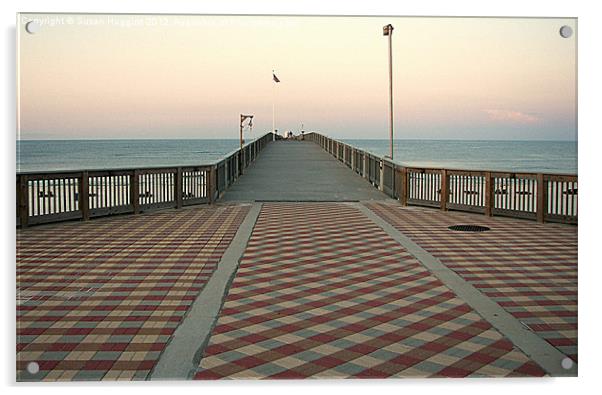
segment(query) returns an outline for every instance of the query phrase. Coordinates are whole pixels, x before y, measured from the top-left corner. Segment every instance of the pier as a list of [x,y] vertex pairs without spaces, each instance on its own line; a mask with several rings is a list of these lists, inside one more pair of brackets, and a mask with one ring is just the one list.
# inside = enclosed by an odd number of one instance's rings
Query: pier
[[[94,170],[17,174],[17,380],[25,381],[205,379],[569,376],[577,375],[577,175],[496,172],[488,170],[409,168],[318,133],[307,133],[302,140],[277,140],[268,133],[214,163],[188,167]],[[472,231],[452,231],[455,225],[470,225]],[[29,373],[26,366],[35,361],[40,372]]]

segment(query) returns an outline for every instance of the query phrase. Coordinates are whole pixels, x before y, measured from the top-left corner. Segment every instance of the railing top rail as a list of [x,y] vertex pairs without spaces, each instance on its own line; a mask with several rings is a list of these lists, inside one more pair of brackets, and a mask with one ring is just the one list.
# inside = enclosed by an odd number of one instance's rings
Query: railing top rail
[[[560,177],[569,179],[572,178],[578,179],[578,174],[562,173],[552,173],[532,172],[504,170],[476,169],[437,167],[432,167],[408,165],[402,162],[398,162],[391,159],[375,153],[366,149],[353,146],[349,146],[366,154],[374,157],[394,165],[398,168],[405,168],[411,170],[419,170],[440,171],[445,170],[449,172],[482,173],[489,173],[493,176],[524,177],[534,177],[539,174],[543,174],[547,177]],[[348,145],[348,144],[327,136],[314,132],[310,132],[315,134],[337,142],[341,144]]]
[[[147,171],[170,170],[181,168],[208,168],[215,166],[228,159],[240,151],[240,147],[215,160],[208,162],[196,164],[168,165],[161,166],[129,167],[131,166],[116,168],[76,169],[59,170],[37,171],[20,171],[16,172],[16,176],[58,175],[57,176],[63,175],[67,176],[81,174],[82,172],[95,173],[118,172]],[[249,145],[271,134],[271,131],[246,143],[243,147],[243,149]]]

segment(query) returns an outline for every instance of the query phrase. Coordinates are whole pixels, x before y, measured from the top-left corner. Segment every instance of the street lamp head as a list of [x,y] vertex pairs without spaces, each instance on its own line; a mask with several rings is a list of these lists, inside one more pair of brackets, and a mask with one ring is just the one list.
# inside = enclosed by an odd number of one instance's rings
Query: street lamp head
[[383,35],[386,36],[392,35],[394,27],[390,24],[383,26]]

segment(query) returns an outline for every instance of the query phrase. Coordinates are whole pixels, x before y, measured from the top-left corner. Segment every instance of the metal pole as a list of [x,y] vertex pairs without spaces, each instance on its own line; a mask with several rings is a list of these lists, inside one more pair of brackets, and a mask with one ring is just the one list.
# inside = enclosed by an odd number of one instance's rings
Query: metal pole
[[240,174],[243,174],[244,164],[245,159],[243,147],[243,123],[244,117],[243,119],[243,114],[240,114],[240,149],[239,153],[240,157]]
[[241,151],[243,147],[243,123],[244,119],[242,113],[240,116],[240,147]]
[[393,80],[392,57],[392,37],[393,29],[391,25],[388,37],[389,39],[389,96],[390,118],[389,122],[390,136],[390,158],[393,159]]
[[[276,131],[275,128],[275,97],[276,89],[275,85],[276,85],[273,81],[273,94],[272,113],[272,127],[273,139],[275,140]],[[273,72],[274,74],[274,69]]]

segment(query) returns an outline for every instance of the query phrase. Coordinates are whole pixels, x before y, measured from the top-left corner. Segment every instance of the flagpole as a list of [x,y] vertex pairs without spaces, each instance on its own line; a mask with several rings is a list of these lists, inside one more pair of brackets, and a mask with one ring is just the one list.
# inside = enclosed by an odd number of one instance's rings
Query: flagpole
[[[275,139],[276,130],[275,129],[275,92],[276,86],[275,88],[276,83],[273,81],[272,80],[273,89],[272,87],[273,93],[272,113],[272,131],[274,135],[273,138]],[[272,70],[273,74],[274,76],[274,70]]]

